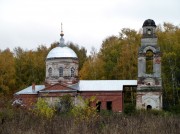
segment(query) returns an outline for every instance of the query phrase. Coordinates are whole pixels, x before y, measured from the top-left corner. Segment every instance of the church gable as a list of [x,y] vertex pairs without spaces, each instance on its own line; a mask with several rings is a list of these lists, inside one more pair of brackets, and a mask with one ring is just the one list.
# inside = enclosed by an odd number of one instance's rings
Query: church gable
[[67,87],[69,86],[61,83],[58,83],[53,85],[47,86],[45,86],[47,87],[42,90],[40,92],[39,90],[38,97],[42,97],[47,99],[47,98],[49,99],[53,97],[57,98],[60,97],[64,96],[65,95],[70,95],[72,97],[76,96],[77,92],[77,90],[70,87]]
[[70,90],[75,91],[76,91],[76,90],[72,88],[65,84],[59,83],[45,87],[42,91],[41,89],[41,92],[46,91],[54,91],[52,90],[60,91],[67,90],[72,91]]

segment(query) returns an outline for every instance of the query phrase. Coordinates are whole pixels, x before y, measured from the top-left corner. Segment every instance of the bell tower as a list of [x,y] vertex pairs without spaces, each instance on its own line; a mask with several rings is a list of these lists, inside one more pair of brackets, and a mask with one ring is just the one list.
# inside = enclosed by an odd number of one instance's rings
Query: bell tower
[[161,70],[161,54],[159,46],[157,44],[157,37],[155,32],[156,26],[154,20],[148,19],[146,20],[145,20],[142,27],[143,29],[143,33],[141,41],[141,45],[139,49],[138,56],[138,78],[137,89],[136,104],[136,108],[139,109],[154,109],[158,110],[162,109],[162,89]]

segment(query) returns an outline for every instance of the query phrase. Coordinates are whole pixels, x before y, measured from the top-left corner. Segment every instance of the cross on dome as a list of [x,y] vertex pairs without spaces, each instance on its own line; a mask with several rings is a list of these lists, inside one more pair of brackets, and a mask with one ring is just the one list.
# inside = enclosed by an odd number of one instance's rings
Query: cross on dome
[[60,36],[63,37],[64,35],[62,26],[63,24],[61,22],[61,31]]
[[61,36],[59,45],[60,47],[64,47],[65,45],[63,36],[64,36],[62,25],[62,22],[61,24],[61,31],[60,36]]

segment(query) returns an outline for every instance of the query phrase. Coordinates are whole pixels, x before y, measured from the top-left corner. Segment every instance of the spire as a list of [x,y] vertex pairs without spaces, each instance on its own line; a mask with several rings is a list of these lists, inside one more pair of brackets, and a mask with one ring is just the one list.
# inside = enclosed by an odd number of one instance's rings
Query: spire
[[62,22],[61,25],[61,32],[60,36],[63,37],[64,35],[62,26]]
[[65,46],[64,41],[64,37],[63,39],[64,33],[63,34],[62,22],[61,24],[61,31],[60,36],[61,36],[59,45],[60,47],[64,47]]

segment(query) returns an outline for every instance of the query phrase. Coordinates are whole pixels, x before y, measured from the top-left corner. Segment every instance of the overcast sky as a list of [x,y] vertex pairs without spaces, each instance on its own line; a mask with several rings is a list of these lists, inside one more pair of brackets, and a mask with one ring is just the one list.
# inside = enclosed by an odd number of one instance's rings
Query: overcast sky
[[0,0],[0,49],[10,48],[12,50],[16,47],[20,46],[24,49],[36,49],[38,45],[44,44],[48,47],[55,41],[59,41],[59,37],[61,25],[61,21],[63,24],[64,35],[65,34],[64,38],[66,42],[71,41],[79,45],[80,46],[84,46],[89,52],[93,46],[98,50],[101,46],[103,40],[109,36],[118,34],[122,28],[131,28],[137,30],[141,28],[144,21],[149,18],[155,20],[156,24],[163,24],[163,22],[169,22],[179,26],[180,22],[180,0]]

